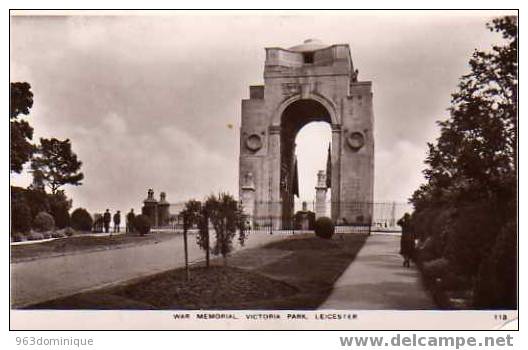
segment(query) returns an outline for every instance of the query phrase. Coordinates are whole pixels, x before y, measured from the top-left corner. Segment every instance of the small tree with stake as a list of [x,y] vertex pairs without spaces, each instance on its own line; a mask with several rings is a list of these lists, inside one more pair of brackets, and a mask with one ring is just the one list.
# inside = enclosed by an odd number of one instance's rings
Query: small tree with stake
[[[206,267],[210,267],[210,252],[216,255],[221,254],[224,259],[224,265],[227,265],[227,257],[233,248],[232,242],[237,230],[239,231],[239,243],[243,246],[247,237],[244,227],[244,217],[241,206],[231,195],[223,193],[217,196],[212,195],[208,197],[204,203],[194,200],[190,200],[185,205],[185,209],[179,214],[183,219],[183,232],[185,256],[185,262],[187,279],[189,280],[188,251],[187,237],[188,229],[194,225],[198,226],[197,245],[206,252]],[[209,221],[211,221],[215,231],[216,241],[212,249],[210,248],[209,229]]]
[[211,253],[218,255],[222,255],[224,261],[224,265],[227,265],[227,256],[233,249],[233,240],[238,229],[239,233],[239,242],[243,246],[247,237],[244,227],[244,218],[241,206],[230,194],[222,193],[217,196],[211,195],[206,201],[204,205],[205,211],[208,215],[213,225],[215,232],[216,240]]
[[201,203],[193,199],[185,203],[185,208],[180,214],[183,220],[183,227],[184,249],[185,262],[186,276],[187,280],[190,280],[190,275],[188,259],[188,242],[187,238],[188,230],[191,227],[195,224],[199,222],[200,218],[201,208]]

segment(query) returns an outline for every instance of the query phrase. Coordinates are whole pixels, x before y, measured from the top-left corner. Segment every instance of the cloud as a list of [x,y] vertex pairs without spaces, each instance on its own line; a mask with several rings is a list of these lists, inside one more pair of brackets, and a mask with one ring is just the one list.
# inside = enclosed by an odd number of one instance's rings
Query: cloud
[[[484,24],[492,14],[462,15],[450,13],[433,16],[429,13],[393,15],[349,12],[338,16],[315,15],[289,16],[195,16],[130,16],[14,17],[11,23],[11,74],[14,81],[30,81],[35,98],[35,104],[28,119],[35,128],[35,136],[69,138],[83,165],[85,178],[83,186],[66,188],[76,205],[98,210],[108,207],[124,210],[132,206],[139,208],[148,188],[166,192],[170,201],[181,201],[223,190],[237,194],[239,137],[237,129],[226,125],[240,125],[240,100],[248,97],[248,85],[263,83],[262,73],[266,47],[275,46],[290,47],[309,37],[317,37],[329,43],[349,43],[360,80],[373,80],[376,148],[376,198],[405,201],[422,180],[421,174],[427,141],[432,141],[438,133],[434,121],[445,117],[451,93],[455,90],[458,78],[468,70],[467,62],[473,49],[487,47],[497,40],[497,35],[486,31]],[[326,160],[324,146],[320,157]]]
[[227,191],[236,194],[236,161],[206,148],[201,141],[175,126],[161,127],[152,133],[131,135],[127,133],[125,121],[112,113],[103,123],[107,128],[96,127],[77,130],[77,140],[90,138],[77,147],[79,157],[84,161],[83,169],[86,178],[83,186],[69,190],[74,198],[83,198],[83,204],[95,212],[105,207],[123,210],[131,206],[139,207],[149,188],[153,188],[158,193],[164,190],[168,195],[168,200],[172,202],[181,202],[191,197],[200,198],[211,192]]
[[111,111],[102,122],[102,129],[107,133],[111,135],[115,135],[117,134],[121,135],[126,134],[127,130],[126,120],[115,113]]
[[382,149],[376,152],[375,159],[375,192],[374,196],[377,201],[389,201],[396,200],[399,202],[405,202],[419,186],[424,180],[421,170],[425,168],[424,161],[426,154],[424,148],[413,144],[406,140],[401,140],[395,143],[392,149]]

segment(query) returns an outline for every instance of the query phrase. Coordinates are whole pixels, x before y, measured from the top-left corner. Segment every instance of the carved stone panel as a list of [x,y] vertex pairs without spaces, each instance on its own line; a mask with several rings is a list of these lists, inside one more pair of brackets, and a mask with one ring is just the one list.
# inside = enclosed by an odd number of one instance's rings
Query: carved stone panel
[[298,94],[301,92],[301,88],[300,84],[294,83],[285,83],[281,84],[282,88],[282,92],[284,96],[288,96],[296,94]]
[[262,148],[263,144],[261,136],[257,134],[252,134],[247,137],[247,138],[245,143],[247,148],[251,151],[255,152]]
[[350,132],[346,138],[346,140],[348,145],[353,151],[357,151],[362,148],[365,142],[364,135],[360,132]]

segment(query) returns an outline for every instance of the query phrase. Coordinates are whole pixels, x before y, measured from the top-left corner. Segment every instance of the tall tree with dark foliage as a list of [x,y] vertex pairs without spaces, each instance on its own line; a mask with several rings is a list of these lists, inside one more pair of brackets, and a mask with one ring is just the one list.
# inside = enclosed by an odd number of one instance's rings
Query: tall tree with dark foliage
[[515,17],[505,17],[493,21],[489,26],[491,30],[500,32],[506,41],[506,45],[493,47],[491,52],[475,51],[470,61],[471,72],[461,78],[458,91],[452,95],[452,105],[450,109],[450,118],[438,123],[442,133],[435,144],[429,144],[429,153],[425,163],[429,166],[424,172],[430,186],[429,191],[440,189],[445,190],[438,194],[450,200],[476,198],[503,200],[515,190],[517,130],[517,26]]
[[35,150],[35,146],[31,142],[33,135],[33,129],[27,121],[18,117],[21,115],[28,115],[33,104],[33,95],[30,84],[26,82],[15,82],[10,84],[10,172],[21,173],[23,169],[23,165],[29,161]]
[[31,165],[32,170],[40,172],[43,181],[50,189],[53,194],[57,193],[60,187],[67,184],[74,185],[81,185],[84,175],[80,170],[82,162],[77,159],[77,155],[72,151],[71,144],[69,139],[62,141],[55,138],[47,139],[41,137],[39,146],[35,156],[32,160]]
[[[502,34],[503,43],[492,47],[488,52],[475,50],[469,62],[471,72],[461,77],[458,89],[452,96],[449,119],[438,123],[441,129],[440,137],[433,143],[428,144],[429,149],[424,172],[427,182],[415,191],[410,201],[416,207],[413,216],[416,229],[421,236],[433,242],[430,247],[435,246],[436,258],[448,259],[450,273],[459,274],[462,280],[473,281],[474,306],[478,308],[516,308],[517,228],[517,160],[518,88],[517,17],[511,16],[494,19],[488,26],[489,30]],[[434,229],[425,225],[435,221]]]

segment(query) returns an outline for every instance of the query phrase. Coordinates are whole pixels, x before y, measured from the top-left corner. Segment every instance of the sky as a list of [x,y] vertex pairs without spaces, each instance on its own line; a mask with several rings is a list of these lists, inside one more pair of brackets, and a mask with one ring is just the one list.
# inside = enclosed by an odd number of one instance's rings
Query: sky
[[[28,81],[31,85],[35,100],[30,115],[25,117],[35,129],[35,140],[41,137],[70,138],[75,152],[83,163],[82,170],[85,176],[82,186],[65,186],[66,193],[73,199],[73,207],[85,207],[92,212],[100,212],[107,208],[126,210],[133,207],[139,210],[148,188],[166,192],[168,201],[176,203],[222,191],[238,194],[239,127],[241,120],[241,100],[249,97],[248,85],[263,85],[264,47],[292,47],[309,38],[316,38],[328,44],[349,44],[354,65],[359,71],[359,81],[372,81],[375,124],[375,201],[405,202],[424,179],[422,173],[428,142],[434,141],[440,131],[434,121],[447,119],[451,93],[455,92],[460,76],[469,72],[468,60],[475,49],[487,49],[500,41],[500,36],[487,30],[485,26],[498,13],[490,12],[397,12],[372,12],[239,14],[227,13],[217,14],[173,13],[166,15],[98,16],[15,16],[11,18],[10,45],[10,81]],[[299,160],[300,193],[303,199],[313,198],[317,170],[325,168],[330,131],[326,124],[310,123],[302,129],[296,141]],[[30,175],[11,175],[12,185],[28,186]]]

